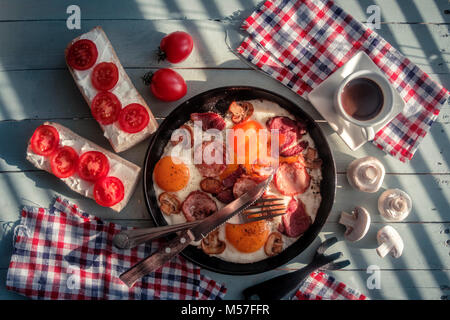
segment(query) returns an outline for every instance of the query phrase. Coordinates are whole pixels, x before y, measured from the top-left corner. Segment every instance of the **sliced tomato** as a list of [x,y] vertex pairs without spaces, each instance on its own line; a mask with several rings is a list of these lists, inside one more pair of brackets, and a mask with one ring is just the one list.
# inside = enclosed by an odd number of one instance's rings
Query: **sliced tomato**
[[111,176],[107,176],[100,179],[95,183],[93,192],[95,201],[101,206],[110,207],[118,203],[123,200],[124,196],[124,186],[121,180],[115,177]]
[[95,63],[98,57],[98,51],[96,46],[94,42],[90,40],[86,39],[81,39],[83,40],[79,40],[72,44],[68,51],[66,58],[68,65],[74,69],[79,70],[86,70],[92,67]]
[[147,125],[149,121],[149,115],[145,107],[137,103],[133,103],[128,105],[120,111],[119,116],[119,124],[121,129],[126,132],[131,133],[135,133],[139,132],[144,129]]
[[114,63],[110,62],[103,62],[96,65],[93,70],[91,78],[92,84],[97,90],[106,91],[111,89],[117,84],[119,76],[118,68]]
[[82,154],[79,159],[78,164],[78,173],[81,178],[88,181],[95,181],[106,176],[109,171],[109,163],[108,159],[102,152],[96,151],[89,151]]
[[50,159],[50,163],[51,169],[54,175],[60,178],[66,178],[72,176],[76,172],[78,160],[78,155],[76,151],[71,147],[67,146],[63,146],[53,153]]
[[47,125],[42,125],[35,129],[30,141],[30,146],[33,152],[39,155],[46,156],[50,155],[57,149],[59,142],[59,134],[57,130],[53,126]]
[[91,112],[95,119],[101,124],[106,125],[114,123],[118,119],[121,108],[121,104],[119,100],[116,95],[110,92],[103,91],[97,94],[94,98],[91,105]]

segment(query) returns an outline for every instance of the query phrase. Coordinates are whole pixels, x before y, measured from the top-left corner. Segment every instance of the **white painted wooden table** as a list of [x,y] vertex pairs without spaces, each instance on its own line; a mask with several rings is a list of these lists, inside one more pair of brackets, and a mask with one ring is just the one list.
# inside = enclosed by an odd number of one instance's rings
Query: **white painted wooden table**
[[[302,266],[310,260],[314,249],[321,240],[330,235],[335,235],[341,240],[345,228],[337,223],[340,210],[349,210],[357,204],[370,209],[373,222],[366,238],[356,244],[340,241],[332,250],[341,250],[352,263],[347,269],[331,273],[339,280],[360,290],[372,299],[448,299],[450,295],[450,175],[449,164],[450,107],[446,105],[413,159],[405,165],[368,144],[356,152],[351,152],[309,103],[267,76],[251,69],[230,52],[224,41],[227,29],[234,48],[242,37],[238,27],[260,1],[256,0],[191,0],[81,1],[77,3],[81,9],[81,30],[67,30],[66,25],[66,8],[76,1],[0,0],[0,280],[0,299],[22,299],[22,297],[5,289],[5,279],[12,251],[12,231],[22,205],[37,205],[47,207],[56,193],[77,202],[84,209],[104,219],[127,225],[148,226],[153,225],[144,205],[142,188],[138,188],[131,201],[120,215],[103,208],[71,191],[54,177],[31,166],[25,159],[26,142],[35,128],[45,120],[55,120],[103,146],[111,149],[98,128],[65,66],[63,52],[69,40],[99,24],[108,35],[131,79],[147,101],[159,122],[181,102],[203,91],[225,85],[250,85],[275,91],[296,102],[320,123],[333,150],[338,172],[338,184],[336,201],[331,214],[319,237],[310,248],[282,268],[253,276],[230,276],[203,271],[216,280],[224,282],[228,288],[227,299],[239,299],[241,290],[249,285]],[[449,34],[450,6],[447,0],[337,0],[338,4],[360,21],[367,21],[366,8],[374,3],[380,6],[382,18],[380,34],[445,87],[450,89],[450,39]],[[376,200],[381,191],[373,196],[352,190],[345,178],[346,166],[355,158],[366,155],[380,157],[388,172],[382,188],[401,188],[412,196],[415,208],[405,222],[393,224],[405,240],[406,246],[401,259],[379,258],[375,252],[377,231],[385,224],[377,213]],[[156,61],[153,54],[164,34],[183,29],[195,37],[195,52],[175,69],[187,80],[188,94],[180,102],[162,103],[153,98],[139,79],[147,70],[170,66]],[[377,265],[381,271],[381,288],[371,290],[366,287],[368,265]],[[126,158],[141,166],[147,146],[145,142],[122,154]]]

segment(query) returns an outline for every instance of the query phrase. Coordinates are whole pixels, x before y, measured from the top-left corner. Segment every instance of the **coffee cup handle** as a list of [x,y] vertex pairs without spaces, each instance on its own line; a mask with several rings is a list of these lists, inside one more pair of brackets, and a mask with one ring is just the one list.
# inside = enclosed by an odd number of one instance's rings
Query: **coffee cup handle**
[[361,127],[362,131],[367,140],[368,141],[372,141],[374,139],[375,135],[374,129],[371,127]]

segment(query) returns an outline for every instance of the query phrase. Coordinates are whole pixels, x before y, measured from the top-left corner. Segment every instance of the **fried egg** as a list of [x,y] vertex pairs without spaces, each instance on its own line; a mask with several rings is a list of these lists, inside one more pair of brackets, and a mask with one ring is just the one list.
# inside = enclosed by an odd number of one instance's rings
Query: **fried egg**
[[186,187],[189,181],[190,172],[188,167],[178,159],[173,158],[169,156],[165,156],[158,161],[155,167],[154,171],[154,175],[155,181],[159,187],[165,191],[172,192],[179,191]]
[[243,224],[233,224],[227,223],[225,226],[225,232],[226,238],[231,245],[239,251],[245,253],[251,253],[261,249],[264,245],[269,235],[270,229],[267,221],[262,220]]

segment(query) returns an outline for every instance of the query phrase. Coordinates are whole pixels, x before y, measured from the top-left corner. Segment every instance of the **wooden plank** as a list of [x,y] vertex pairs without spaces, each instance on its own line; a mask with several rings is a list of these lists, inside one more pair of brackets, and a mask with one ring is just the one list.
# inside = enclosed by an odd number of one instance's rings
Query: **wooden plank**
[[[115,219],[129,225],[144,227],[152,223],[145,206],[142,183],[139,183],[131,201],[120,214],[99,206],[92,200],[85,198],[69,189],[55,177],[45,171],[30,171],[26,172],[18,172],[0,173],[0,187],[4,194],[0,200],[0,205],[3,210],[0,220],[11,221],[16,219],[21,206],[26,205],[48,207],[55,196],[60,195],[77,203],[81,208],[106,220]],[[413,208],[405,223],[409,224],[441,222],[450,222],[450,217],[448,211],[448,201],[450,197],[449,176],[417,175],[388,175],[384,182],[384,187],[379,192],[372,194],[354,191],[348,184],[345,175],[339,174],[338,179],[338,187],[336,191],[335,203],[328,219],[329,222],[337,223],[341,212],[345,211],[349,212],[356,206],[361,206],[367,208],[374,223],[382,223],[384,219],[378,214],[377,203],[378,197],[385,188],[399,188],[407,192],[413,200]]]
[[338,222],[340,215],[342,211],[350,212],[356,206],[361,206],[365,208],[370,212],[372,221],[379,223],[383,222],[377,208],[378,199],[382,192],[388,189],[397,188],[405,191],[411,196],[413,203],[413,207],[411,213],[404,221],[408,223],[419,223],[445,221],[450,223],[450,215],[448,211],[448,202],[450,198],[450,175],[386,175],[382,186],[379,191],[373,194],[356,191],[349,185],[346,175],[342,174],[338,175],[336,196],[331,215],[328,220],[330,222]]
[[[68,71],[64,69],[56,70],[40,70],[10,71],[0,72],[0,120],[44,119],[55,118],[82,118],[91,117],[90,109],[81,95]],[[185,69],[176,70],[184,77],[188,87],[187,95],[180,100],[173,102],[164,102],[154,98],[149,89],[143,82],[141,78],[149,69],[127,69],[128,75],[151,109],[156,118],[165,117],[177,106],[184,101],[200,93],[217,87],[237,85],[248,85],[263,88],[276,92],[297,103],[306,110],[316,119],[322,119],[309,103],[279,82],[260,72],[251,70]],[[450,74],[446,78],[450,86]]]
[[[81,95],[67,69],[54,69],[50,70],[36,70],[6,71],[0,72],[0,121],[7,120],[65,118],[82,118],[91,117],[90,110]],[[291,90],[272,78],[260,72],[252,70],[206,69],[181,69],[177,70],[183,77],[187,83],[188,89],[187,95],[177,102],[163,102],[155,98],[144,84],[141,78],[149,70],[155,71],[157,69],[126,69],[131,80],[150,106],[155,117],[165,117],[177,106],[182,102],[200,93],[217,87],[237,85],[248,85],[273,91],[297,103],[315,119],[319,120],[323,119],[311,104],[307,102]],[[450,74],[431,74],[432,78],[450,89]],[[439,117],[438,121],[449,123],[450,115],[450,107],[446,105],[444,115]]]
[[[397,259],[387,256],[383,259],[378,256],[375,250],[378,246],[376,238],[377,231],[388,224],[383,222],[372,222],[369,231],[363,239],[354,243],[346,241],[343,235],[346,228],[339,224],[331,221],[325,224],[319,235],[307,249],[280,269],[296,269],[302,264],[308,263],[312,258],[318,245],[324,240],[331,237],[337,237],[339,241],[326,254],[341,251],[345,258],[350,260],[351,264],[346,270],[366,270],[368,266],[375,265],[384,270],[422,270],[429,269],[450,271],[449,250],[449,238],[450,222],[418,223],[393,223],[389,224],[397,230],[403,239],[405,246],[402,256]],[[14,209],[6,208],[6,204],[2,203],[2,208],[5,208],[0,216],[2,228],[0,234],[2,240],[0,248],[0,268],[6,268],[9,263],[9,258],[12,253],[13,229],[19,223],[20,203]],[[89,210],[96,215],[103,218],[101,210]],[[82,208],[86,208],[83,202],[77,199],[76,203]],[[30,199],[21,203],[26,204],[30,203]],[[130,217],[130,212],[121,212]],[[113,221],[120,224],[121,220],[117,219]],[[104,217],[110,221],[111,217]],[[48,207],[50,202],[43,207]],[[146,210],[142,207],[141,211]]]
[[[37,21],[3,22],[0,31],[0,37],[2,44],[0,51],[0,70],[19,70],[65,68],[63,52],[68,42],[77,35],[90,29],[99,24],[103,26],[117,52],[118,56],[125,67],[156,67],[169,66],[165,63],[158,63],[154,54],[162,37],[169,32],[177,30],[184,30],[192,34],[195,39],[195,49],[189,58],[184,62],[177,65],[177,67],[248,68],[246,64],[237,58],[228,48],[225,42],[225,29],[229,30],[230,41],[234,49],[242,39],[242,34],[238,29],[238,25],[212,21],[164,20],[151,20],[114,21],[110,20],[94,21],[89,20],[84,23],[81,31],[74,31],[66,29],[64,21]],[[425,71],[429,73],[449,73],[449,62],[450,42],[446,41],[448,37],[448,26],[431,24],[384,24],[377,32]],[[42,44],[45,44],[45,54],[39,54]]]
[[450,145],[449,136],[450,130],[449,123],[446,119],[449,115],[449,110],[445,107],[439,117],[440,121],[437,121],[433,124],[425,138],[420,142],[419,147],[411,161],[403,163],[382,151],[374,147],[373,143],[367,143],[357,150],[353,151],[346,146],[338,134],[334,132],[326,122],[321,125],[329,142],[332,149],[338,171],[344,172],[349,164],[353,159],[360,158],[369,155],[376,157],[381,160],[388,173],[399,173],[403,174],[412,173],[418,174],[437,173],[449,173],[449,156],[448,152]]
[[[365,207],[370,213],[373,223],[384,223],[378,212],[377,203],[379,195],[387,188],[398,188],[407,192],[413,200],[413,209],[404,223],[411,224],[419,223],[450,222],[450,217],[448,213],[448,201],[450,197],[449,176],[417,175],[387,175],[382,188],[379,192],[372,194],[355,191],[349,186],[345,175],[339,173],[337,181],[337,186],[335,201],[328,220],[329,223],[337,223],[342,211],[350,212],[355,206]],[[1,173],[0,178],[1,186],[8,190],[12,189],[16,192],[19,192],[17,197],[5,197],[0,202],[5,212],[9,212],[8,217],[4,216],[5,221],[14,220],[21,205],[35,205],[48,207],[55,195],[61,194],[69,199],[78,203],[80,207],[103,218],[127,225],[139,227],[149,227],[154,224],[146,211],[143,194],[142,185],[138,185],[134,197],[138,203],[132,202],[119,214],[97,206],[92,200],[86,199],[72,192],[55,177],[46,172],[38,171],[31,172]]]
[[[35,170],[36,168],[26,161],[25,156],[28,141],[37,126],[44,122],[41,120],[35,121],[22,121],[18,122],[12,121],[0,122],[0,126],[7,125],[9,133],[0,138],[0,148],[2,156],[1,162],[5,161],[11,165],[13,171],[22,171]],[[88,139],[113,152],[112,148],[107,140],[103,136],[102,132],[95,120],[92,118],[90,119],[82,119],[55,121],[64,125]],[[145,140],[135,147],[120,154],[121,156],[142,167],[148,144]],[[11,137],[12,131],[15,131],[14,144],[8,144],[8,137]],[[23,131],[13,129],[21,126]],[[7,168],[2,166],[0,171],[6,171],[2,168]]]
[[[139,0],[131,2],[113,1],[102,0],[93,2],[88,0],[76,1],[81,10],[81,18],[85,20],[100,19],[127,19],[131,20],[140,19],[156,20],[171,19],[205,20],[210,19],[231,19],[240,21],[250,15],[261,1],[257,0],[245,0],[209,1],[201,0],[179,1],[151,1]],[[448,2],[444,0],[427,1],[415,0],[406,1],[376,0],[337,0],[336,3],[357,19],[361,21],[367,21],[368,15],[366,11],[368,6],[376,4],[381,8],[382,22],[426,22],[440,23],[449,22],[449,16],[443,12],[448,8]],[[21,20],[65,20],[68,16],[65,8],[74,3],[68,0],[62,1],[43,0],[38,2],[30,0],[11,1],[1,0],[0,5],[2,9],[0,13],[0,21]]]
[[[346,227],[332,221],[331,216],[322,229],[319,235],[309,247],[303,252],[285,265],[278,268],[280,270],[291,270],[296,269],[307,263],[312,259],[316,249],[321,242],[326,239],[334,236],[338,238],[338,242],[326,253],[342,252],[345,259],[350,259],[351,265],[345,268],[348,271],[366,270],[368,266],[375,265],[384,270],[437,270],[450,271],[450,263],[448,257],[450,247],[449,242],[450,222],[436,222],[410,223],[409,219],[407,223],[388,223],[376,221],[372,221],[369,231],[363,239],[358,242],[354,243],[346,241],[343,235]],[[378,247],[376,236],[377,232],[386,225],[391,225],[398,231],[404,241],[405,247],[402,256],[397,259],[388,256],[382,259],[377,254],[375,249]],[[130,219],[124,224],[129,225],[147,227],[149,226],[148,221],[142,222],[135,219],[133,223]],[[122,224],[124,220],[113,220],[111,221]],[[371,217],[377,219],[372,211]],[[335,215],[334,209],[332,215]]]
[[[72,191],[53,175],[43,171],[28,171],[24,172],[16,172],[0,173],[0,188],[3,192],[0,202],[0,206],[3,210],[0,219],[4,221],[12,221],[17,219],[21,206],[26,205],[48,207],[55,196],[60,195],[75,202],[83,209],[106,220],[116,219],[120,220],[124,219],[143,220],[148,224],[150,217],[145,206],[142,182],[139,183],[135,192],[128,205],[120,213],[98,206],[93,200],[85,198]],[[410,194],[413,200],[413,210],[405,221],[409,224],[419,223],[450,222],[450,217],[448,213],[448,199],[450,199],[450,175],[441,176],[425,175],[388,175],[384,182],[384,187],[377,193],[371,194],[354,191],[348,184],[345,175],[341,174],[338,177],[338,184],[334,205],[329,218],[329,222],[337,222],[342,211],[350,211],[356,206],[363,206],[371,213],[372,221],[379,223],[384,222],[378,213],[377,200],[382,191],[386,188],[399,188]],[[141,225],[139,221],[132,221],[127,224]]]
[[31,171],[31,172],[0,174],[0,190],[2,190],[2,198],[0,202],[3,207],[3,211],[0,216],[0,220],[5,221],[10,221],[17,220],[21,209],[23,205],[49,207],[53,201],[54,197],[60,195],[75,202],[83,209],[90,212],[94,215],[98,216],[105,220],[126,218],[141,219],[151,219],[144,202],[142,181],[139,181],[135,192],[126,207],[119,213],[115,212],[111,209],[99,206],[94,201],[77,194],[68,188],[64,183],[54,176],[43,171]]
[[[343,259],[347,259],[352,263],[344,270],[349,271],[367,270],[369,266],[375,265],[381,270],[437,270],[450,272],[450,264],[448,259],[449,249],[449,238],[448,231],[450,227],[450,223],[429,223],[415,224],[399,223],[391,224],[400,234],[405,244],[402,256],[396,259],[388,255],[384,258],[380,258],[375,251],[378,246],[376,238],[377,231],[387,224],[380,223],[374,222],[366,236],[357,243],[346,242],[343,236],[344,228],[336,223],[326,223],[319,235],[308,248],[285,265],[277,269],[286,271],[296,269],[311,261],[316,249],[322,241],[331,237],[337,237],[338,241],[326,253],[342,252]],[[18,223],[17,219],[2,224],[2,230],[0,234],[3,240],[0,249],[0,268],[7,268],[9,263],[12,252],[13,230]]]
[[[421,174],[450,174],[450,164],[448,160],[450,156],[449,140],[450,132],[450,123],[435,122],[421,144],[413,159],[407,163],[403,163],[378,149],[372,143],[368,143],[353,153],[326,122],[319,122],[333,152],[338,172],[344,173],[351,160],[369,155],[377,157],[384,163],[387,173],[406,174]],[[43,118],[34,120],[10,121],[0,121],[0,171],[21,171],[34,170],[34,168],[25,158],[26,145],[35,128],[44,122]],[[101,131],[96,122],[91,118],[81,118],[79,119],[61,119],[55,120],[96,143],[110,150],[112,150],[108,142],[103,136]],[[137,146],[120,155],[142,166],[148,142],[142,142]],[[9,143],[10,137],[14,137],[14,144]]]
[[[339,271],[327,272],[337,280],[357,290],[366,295],[369,299],[408,300],[448,300],[449,295],[448,290],[448,271],[424,270],[404,270],[398,271],[380,270],[381,289],[368,289],[367,284],[367,279],[372,275],[365,272],[367,271]],[[285,271],[276,270],[257,275],[245,276],[245,281],[243,281],[243,277],[222,275],[208,271],[201,271],[219,282],[225,283],[228,290],[225,299],[243,299],[242,292],[245,288],[285,273]]]
[[[400,271],[380,270],[381,289],[371,289],[367,288],[367,278],[372,275],[364,271],[341,271],[327,272],[338,281],[340,281],[364,294],[371,299],[412,300],[449,300],[448,287],[448,272],[436,270],[398,270]],[[217,281],[225,284],[227,288],[226,300],[232,300],[243,299],[242,292],[247,287],[260,282],[285,273],[285,271],[276,270],[257,275],[253,275],[245,276],[245,282],[241,276],[224,275],[204,270],[201,272]],[[7,269],[0,269],[0,300],[26,300],[27,298],[12,291],[6,290],[4,284],[6,280]],[[416,279],[420,279],[420,284]]]

